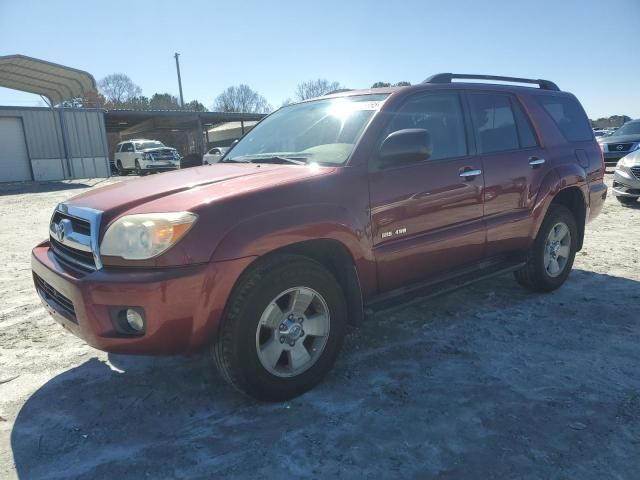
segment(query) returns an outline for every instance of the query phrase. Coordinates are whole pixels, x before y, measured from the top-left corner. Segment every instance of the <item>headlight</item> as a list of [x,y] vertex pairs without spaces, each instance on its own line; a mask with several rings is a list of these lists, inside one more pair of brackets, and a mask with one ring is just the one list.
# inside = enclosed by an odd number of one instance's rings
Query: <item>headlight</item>
[[600,147],[601,148],[603,152],[607,152],[608,151],[607,148],[607,144],[603,143],[599,143]]
[[143,159],[146,160],[151,160],[152,158],[151,159],[151,154],[149,153],[144,153],[143,155]]
[[640,150],[640,143],[636,143],[638,144],[634,144],[636,145],[632,147],[630,151],[633,151]]
[[632,155],[627,155],[618,160],[618,161],[616,165],[616,168],[633,166],[632,165],[634,164],[634,159],[633,161]]
[[101,254],[107,256],[115,256],[130,260],[141,260],[156,257],[177,243],[195,223],[198,216],[190,212],[172,212],[170,213],[137,214],[125,216],[119,219],[108,228],[101,243],[100,250]]

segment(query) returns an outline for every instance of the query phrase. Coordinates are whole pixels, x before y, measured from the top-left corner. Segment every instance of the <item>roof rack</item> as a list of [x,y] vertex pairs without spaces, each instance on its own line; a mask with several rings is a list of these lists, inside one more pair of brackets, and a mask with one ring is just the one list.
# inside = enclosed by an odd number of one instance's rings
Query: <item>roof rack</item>
[[422,83],[452,83],[452,79],[467,79],[490,80],[521,83],[537,84],[540,89],[559,91],[560,89],[555,83],[548,80],[538,79],[531,79],[514,77],[510,77],[490,75],[462,74],[450,73],[438,73],[424,80]]

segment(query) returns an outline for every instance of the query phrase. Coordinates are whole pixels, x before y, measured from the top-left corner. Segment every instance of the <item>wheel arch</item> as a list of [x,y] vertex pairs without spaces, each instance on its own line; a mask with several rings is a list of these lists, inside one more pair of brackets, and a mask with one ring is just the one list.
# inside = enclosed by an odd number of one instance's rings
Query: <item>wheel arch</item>
[[295,255],[302,256],[314,260],[327,268],[337,281],[344,292],[348,310],[349,324],[356,324],[364,320],[364,309],[363,292],[355,260],[352,254],[345,244],[336,239],[328,238],[318,238],[291,243],[272,250],[258,257],[246,267],[237,279],[233,289],[253,270],[265,262],[271,261],[275,256]]
[[577,251],[581,250],[583,245],[584,239],[587,210],[587,203],[584,193],[580,187],[576,186],[569,186],[558,191],[552,199],[550,205],[562,205],[569,209],[573,213],[578,231],[577,246]]

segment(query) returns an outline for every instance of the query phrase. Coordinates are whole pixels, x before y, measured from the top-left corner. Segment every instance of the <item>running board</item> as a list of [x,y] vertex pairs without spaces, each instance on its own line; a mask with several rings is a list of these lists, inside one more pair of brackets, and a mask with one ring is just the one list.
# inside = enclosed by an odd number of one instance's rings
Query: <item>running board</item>
[[388,311],[454,291],[477,282],[517,270],[525,266],[525,262],[512,263],[508,264],[503,263],[487,265],[461,271],[434,280],[426,281],[399,288],[372,298],[365,303],[365,315],[374,312]]

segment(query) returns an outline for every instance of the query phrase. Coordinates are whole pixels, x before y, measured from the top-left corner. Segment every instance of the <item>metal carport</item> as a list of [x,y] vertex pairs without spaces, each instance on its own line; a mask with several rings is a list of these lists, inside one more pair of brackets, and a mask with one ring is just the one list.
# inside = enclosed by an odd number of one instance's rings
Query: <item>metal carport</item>
[[104,177],[109,175],[108,162],[108,150],[102,110],[64,107],[64,103],[83,96],[96,90],[95,78],[88,72],[42,60],[20,55],[0,56],[0,86],[39,95],[47,102],[49,108],[17,107],[0,107],[0,181],[31,180],[53,180],[71,178]]

